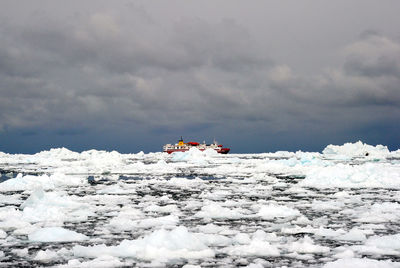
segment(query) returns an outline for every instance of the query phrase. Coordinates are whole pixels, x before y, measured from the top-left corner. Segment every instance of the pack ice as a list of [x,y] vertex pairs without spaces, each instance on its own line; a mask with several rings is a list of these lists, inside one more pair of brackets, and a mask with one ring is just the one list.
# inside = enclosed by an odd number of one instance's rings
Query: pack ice
[[194,149],[169,155],[161,152],[128,154],[94,150],[77,153],[64,148],[53,149],[32,155],[0,153],[0,266],[53,267],[230,267],[400,267],[400,151],[389,151],[386,146],[365,144],[360,141],[341,145],[329,145],[321,152],[279,152],[256,154],[238,154],[220,155],[211,150],[201,151]]

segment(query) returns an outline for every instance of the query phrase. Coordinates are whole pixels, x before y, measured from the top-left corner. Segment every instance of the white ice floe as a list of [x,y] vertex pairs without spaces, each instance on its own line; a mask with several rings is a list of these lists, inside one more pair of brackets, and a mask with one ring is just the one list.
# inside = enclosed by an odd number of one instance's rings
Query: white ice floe
[[[400,204],[396,202],[384,202],[382,203],[377,203],[360,211],[359,213],[355,214],[356,218],[355,221],[359,222],[368,223],[376,223],[391,222],[395,222],[400,220]],[[349,211],[353,214],[354,212]]]
[[347,258],[345,259],[340,259],[336,261],[327,263],[322,267],[327,268],[352,268],[356,267],[371,268],[391,268],[400,267],[400,263],[396,262],[393,262],[389,260],[382,260],[382,261],[371,259],[365,258],[359,259],[361,258]]
[[314,241],[308,236],[306,236],[298,241],[297,241],[290,243],[287,248],[290,252],[303,253],[327,253],[331,250],[330,249],[329,247],[319,245],[314,243]]
[[272,203],[267,205],[263,205],[260,209],[257,215],[258,216],[262,218],[267,220],[271,220],[275,218],[294,218],[299,216],[302,214],[296,209],[295,209],[285,206]]
[[306,178],[299,182],[298,186],[306,187],[325,188],[329,188],[333,187],[338,188],[357,188],[361,187],[374,188],[393,188],[400,189],[400,166],[397,166],[389,164],[367,163],[362,165],[358,165],[338,164],[333,166],[323,167],[317,167],[310,169],[306,172]]
[[58,258],[59,258],[57,252],[48,249],[46,250],[40,250],[36,255],[34,258],[35,262],[36,261],[44,262],[44,263],[52,261]]
[[95,258],[103,255],[107,255],[117,257],[130,257],[148,260],[164,260],[184,258],[188,259],[205,258],[214,256],[214,251],[204,244],[197,234],[189,232],[185,227],[181,226],[169,231],[163,229],[158,230],[142,238],[135,240],[124,240],[119,245],[115,246],[98,245],[86,247],[82,246],[74,246],[73,251],[74,255],[78,257],[84,257]]
[[39,229],[32,233],[28,235],[29,240],[33,242],[62,242],[81,241],[86,240],[89,238],[87,236],[76,232],[71,230],[65,229],[61,227],[45,227]]
[[244,217],[241,213],[233,209],[228,208],[224,207],[217,203],[213,203],[215,202],[209,204],[202,207],[200,211],[195,214],[195,217],[203,218],[220,219],[238,219]]
[[73,200],[65,194],[56,192],[45,192],[42,188],[36,189],[20,207],[24,211],[21,220],[32,222],[62,222],[66,220],[82,220],[87,219],[88,216],[94,215],[88,204],[80,203]]
[[22,174],[18,174],[18,176],[0,183],[0,192],[15,191],[22,191],[31,190],[36,188],[51,189],[56,189],[62,186],[75,186],[80,185],[85,181],[82,177],[70,176],[65,176],[67,175],[56,173],[58,174],[53,174],[49,176],[47,175],[42,175],[38,176],[30,175],[23,176]]
[[5,239],[7,237],[7,233],[4,231],[0,229],[0,239]]
[[373,246],[384,249],[387,249],[400,251],[400,234],[393,234],[395,235],[375,236],[369,237],[365,244],[368,246]]
[[215,150],[211,149],[207,149],[203,151],[201,151],[194,147],[187,150],[189,151],[183,152],[176,152],[172,153],[172,158],[171,160],[175,162],[188,162],[198,164],[203,164],[208,162],[206,161],[213,157],[218,156],[218,154]]
[[353,228],[348,232],[339,236],[338,235],[335,239],[339,240],[354,241],[364,241],[366,240],[366,236],[364,232],[363,231],[358,229],[359,228]]
[[357,157],[380,158],[384,158],[390,153],[387,147],[382,145],[370,146],[372,145],[365,144],[359,141],[355,143],[346,143],[340,146],[334,145],[329,145],[323,150],[323,154],[328,157],[344,159],[348,158]]
[[62,267],[81,268],[100,268],[111,267],[115,267],[132,266],[128,263],[125,263],[119,260],[119,258],[111,256],[105,255],[103,255],[89,261],[81,261],[77,259],[75,259],[69,260],[67,264],[57,266],[57,267],[62,268]]
[[[273,256],[280,256],[280,251],[275,245],[271,244],[268,238],[273,238],[263,231],[259,230],[252,234],[251,241],[248,236],[244,235],[237,235],[234,240],[238,245],[233,245],[226,248],[222,250],[223,252],[231,255],[246,256],[256,256],[260,257]],[[272,237],[274,238],[270,240],[276,240],[276,237]]]

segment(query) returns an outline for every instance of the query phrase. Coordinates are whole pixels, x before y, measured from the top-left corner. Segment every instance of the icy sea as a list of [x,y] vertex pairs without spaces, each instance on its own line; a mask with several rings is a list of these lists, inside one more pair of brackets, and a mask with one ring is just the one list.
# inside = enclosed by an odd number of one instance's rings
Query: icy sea
[[182,154],[150,153],[124,154],[93,150],[77,153],[64,148],[45,151],[33,155],[0,153],[0,267],[249,267],[253,268],[270,267],[400,267],[400,150],[392,151],[381,145],[373,146],[358,142],[338,146],[329,144],[322,152],[281,152],[257,154],[236,154],[220,155],[213,151],[200,152],[196,148]]

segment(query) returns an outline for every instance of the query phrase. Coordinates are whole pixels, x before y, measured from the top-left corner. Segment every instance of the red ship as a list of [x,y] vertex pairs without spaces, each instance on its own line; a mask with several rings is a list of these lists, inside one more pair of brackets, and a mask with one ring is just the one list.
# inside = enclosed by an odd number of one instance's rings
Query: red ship
[[166,153],[170,154],[174,152],[184,152],[189,150],[192,148],[196,148],[200,150],[201,151],[203,151],[207,149],[213,149],[219,153],[223,154],[227,154],[230,150],[230,148],[223,148],[223,146],[219,144],[215,141],[211,144],[207,144],[204,142],[201,144],[197,142],[190,142],[184,143],[184,142],[181,136],[181,139],[175,144],[167,144],[163,146],[163,152],[168,152]]

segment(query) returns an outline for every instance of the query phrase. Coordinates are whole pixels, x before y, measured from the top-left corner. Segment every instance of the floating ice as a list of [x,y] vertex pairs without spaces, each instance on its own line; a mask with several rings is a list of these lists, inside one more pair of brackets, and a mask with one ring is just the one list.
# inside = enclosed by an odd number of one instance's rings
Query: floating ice
[[298,241],[293,242],[288,246],[288,250],[293,252],[302,253],[326,253],[330,251],[330,248],[328,247],[315,244],[311,238],[307,236],[306,236]]
[[67,220],[71,220],[75,218],[75,220],[80,220],[85,219],[89,216],[93,214],[88,205],[76,202],[72,200],[67,196],[62,193],[52,192],[46,192],[39,188],[32,193],[24,203],[20,206],[23,211],[23,215],[22,219],[31,222],[49,221],[60,222]]
[[0,239],[3,239],[7,237],[7,233],[4,231],[0,229]]
[[271,220],[275,218],[293,218],[299,216],[300,216],[300,212],[296,209],[291,208],[286,206],[279,205],[271,203],[272,204],[262,206],[259,211],[257,215],[264,219]]
[[354,241],[364,241],[366,240],[366,236],[363,231],[362,231],[357,228],[353,228],[347,233],[341,235],[335,238],[339,240]]
[[400,234],[394,234],[396,235],[377,236],[373,236],[369,238],[366,242],[366,245],[371,246],[373,246],[384,249],[390,249],[399,251],[400,249]]
[[211,204],[203,206],[200,211],[195,214],[196,217],[202,218],[223,219],[238,219],[242,217],[244,217],[245,216],[235,210],[223,207],[220,204],[216,203],[211,203]]
[[60,265],[57,267],[61,267],[92,268],[116,267],[131,266],[129,263],[125,263],[120,261],[119,258],[113,257],[114,256],[103,255],[105,256],[100,256],[90,261],[81,261],[77,259],[69,260],[67,265]]
[[181,226],[169,231],[163,229],[155,231],[152,233],[142,238],[135,240],[124,240],[117,246],[111,246],[101,245],[85,247],[81,246],[74,246],[73,251],[74,255],[78,257],[86,257],[95,258],[104,255],[108,255],[116,257],[131,257],[148,260],[152,260],[154,259],[161,260],[180,259],[178,258],[191,259],[213,257],[214,255],[214,251],[207,247],[196,234],[189,232],[186,227]]
[[328,157],[334,157],[345,158],[358,157],[381,158],[385,158],[389,153],[388,147],[381,145],[373,146],[365,144],[359,141],[355,143],[346,143],[341,146],[333,145],[329,145],[323,150],[323,154]]
[[299,182],[298,186],[306,187],[325,188],[337,187],[338,188],[356,188],[360,187],[377,188],[400,188],[400,167],[388,164],[365,163],[366,164],[354,166],[355,165],[342,164],[338,164],[334,166],[322,167],[316,167],[307,171],[306,178]]
[[36,255],[34,258],[34,260],[42,262],[49,262],[53,260],[58,258],[59,257],[57,253],[51,250],[40,250]]
[[44,227],[46,228],[41,228],[32,233],[28,235],[30,241],[35,242],[62,242],[81,241],[86,240],[89,238],[87,236],[76,232],[59,227]]
[[49,175],[43,175],[37,176],[29,175],[23,176],[22,174],[18,174],[16,178],[13,178],[0,183],[0,192],[15,191],[20,191],[31,190],[36,188],[51,189],[55,189],[61,186],[68,185],[72,186],[75,185],[80,185],[84,181],[82,177],[68,176],[61,174],[57,174]]
[[247,239],[248,237],[241,235],[235,237],[235,241],[240,245],[236,245],[225,248],[223,251],[224,252],[231,255],[246,256],[260,256],[258,257],[267,256],[279,256],[280,252],[278,248],[267,241],[268,234],[260,230],[254,233],[251,240]]
[[380,261],[371,259],[363,258],[364,259],[352,258],[340,259],[336,261],[327,263],[322,267],[327,268],[352,268],[356,267],[371,268],[389,268],[400,267],[400,263],[396,262],[393,262],[389,260],[384,261]]
[[[222,267],[228,266],[255,267],[285,266],[292,267],[313,266],[344,267],[348,265],[396,267],[400,250],[398,228],[400,217],[400,150],[388,153],[384,147],[353,144],[352,146],[328,147],[323,153],[295,152],[282,152],[258,154],[236,154],[220,155],[213,152],[192,151],[179,154],[153,153],[124,154],[92,150],[80,153],[61,148],[30,155],[0,154],[0,241],[1,251],[0,266],[27,266],[38,265],[68,267],[163,267],[167,266]],[[41,243],[29,240],[42,232]],[[74,233],[66,235],[46,228],[53,228]],[[67,242],[62,241],[75,236],[86,239]],[[366,157],[360,148],[369,150]]]
[[171,160],[175,162],[179,162],[181,161],[194,163],[201,164],[199,163],[204,164],[209,158],[214,156],[218,156],[218,154],[215,150],[211,149],[207,149],[203,151],[201,151],[194,147],[192,149],[191,147],[188,151],[182,152],[176,152],[172,153],[172,158]]

